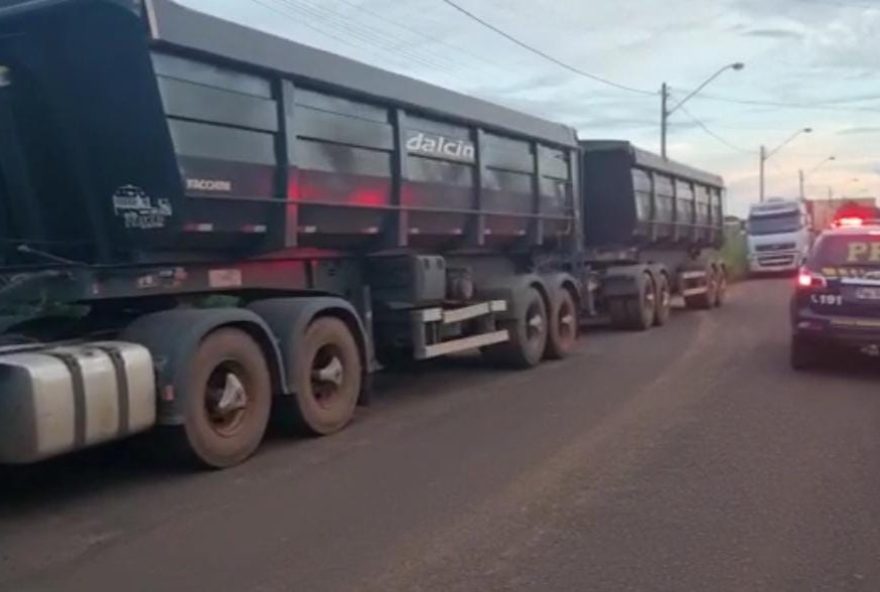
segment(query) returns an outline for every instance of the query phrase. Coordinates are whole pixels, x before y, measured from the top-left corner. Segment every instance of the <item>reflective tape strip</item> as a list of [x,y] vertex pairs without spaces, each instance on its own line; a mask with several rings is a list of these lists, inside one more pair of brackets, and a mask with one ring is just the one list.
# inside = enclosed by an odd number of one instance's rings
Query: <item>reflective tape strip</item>
[[428,359],[458,352],[461,352],[506,342],[509,341],[509,332],[506,330],[502,330],[491,333],[464,338],[425,347],[423,352],[417,352],[417,359]]
[[880,320],[860,319],[856,318],[836,317],[832,317],[830,320],[831,325],[845,327],[870,328],[880,328]]
[[188,224],[184,226],[184,230],[188,232],[210,233],[214,231],[214,225],[209,223],[199,223],[197,224]]
[[703,294],[707,292],[709,288],[705,287],[699,287],[690,289],[686,289],[682,291],[682,296],[686,297],[691,296]]
[[680,277],[685,280],[698,279],[703,279],[706,275],[706,271],[690,271],[688,272],[682,272]]
[[110,346],[95,346],[109,357],[114,368],[117,388],[119,419],[118,435],[121,437],[127,435],[130,431],[130,415],[131,397],[127,373],[124,359],[118,349]]
[[418,320],[423,323],[438,322],[443,320],[443,310],[439,308],[432,308],[419,311],[416,314]]
[[862,286],[880,286],[880,280],[875,279],[853,278],[841,278],[840,282],[845,285]]
[[74,402],[74,447],[77,449],[83,448],[86,443],[86,395],[84,378],[82,369],[76,357],[70,354],[54,351],[48,351],[44,354],[54,357],[65,365],[70,373],[71,377]]

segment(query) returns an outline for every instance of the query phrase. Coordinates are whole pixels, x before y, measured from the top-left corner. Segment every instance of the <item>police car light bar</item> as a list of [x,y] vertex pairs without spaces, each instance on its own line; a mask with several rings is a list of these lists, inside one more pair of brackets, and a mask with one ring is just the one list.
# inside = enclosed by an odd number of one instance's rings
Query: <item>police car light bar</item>
[[859,227],[863,226],[864,222],[863,218],[853,217],[844,217],[835,221],[835,226],[842,227]]

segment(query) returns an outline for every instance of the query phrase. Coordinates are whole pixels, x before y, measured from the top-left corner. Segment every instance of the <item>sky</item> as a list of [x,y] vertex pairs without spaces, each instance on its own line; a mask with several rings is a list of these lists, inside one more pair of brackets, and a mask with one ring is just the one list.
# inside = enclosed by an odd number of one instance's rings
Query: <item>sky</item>
[[672,88],[671,106],[725,65],[743,61],[743,71],[727,70],[671,116],[668,145],[670,158],[723,175],[728,187],[728,212],[741,216],[758,196],[759,146],[773,150],[806,126],[815,131],[800,135],[771,156],[766,165],[766,195],[795,198],[798,194],[798,170],[805,170],[807,197],[880,196],[880,0],[454,0],[460,6],[508,34],[577,69],[640,92],[620,89],[572,72],[509,41],[440,0],[179,0],[182,4],[338,54],[575,127],[581,138],[626,139],[647,150],[660,151],[660,87],[665,81]]

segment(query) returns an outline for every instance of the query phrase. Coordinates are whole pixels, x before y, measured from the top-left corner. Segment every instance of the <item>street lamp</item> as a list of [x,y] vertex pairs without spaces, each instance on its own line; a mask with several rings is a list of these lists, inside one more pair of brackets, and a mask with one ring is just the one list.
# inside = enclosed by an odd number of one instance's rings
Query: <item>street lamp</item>
[[736,62],[725,66],[720,69],[671,108],[668,107],[669,95],[669,88],[667,82],[662,84],[661,94],[662,98],[661,111],[661,155],[665,160],[667,157],[667,146],[668,124],[669,117],[691,99],[722,74],[728,70],[739,71],[745,68],[745,64],[741,62]]
[[805,193],[805,181],[806,177],[814,173],[827,163],[836,160],[836,156],[832,155],[824,159],[806,173],[801,168],[799,171],[799,188],[800,198],[803,202],[806,198]]
[[765,146],[760,146],[760,171],[759,194],[759,201],[763,202],[765,198],[765,169],[766,161],[799,136],[805,133],[812,133],[813,129],[809,127],[807,127],[797,131],[780,145],[771,151],[768,152]]

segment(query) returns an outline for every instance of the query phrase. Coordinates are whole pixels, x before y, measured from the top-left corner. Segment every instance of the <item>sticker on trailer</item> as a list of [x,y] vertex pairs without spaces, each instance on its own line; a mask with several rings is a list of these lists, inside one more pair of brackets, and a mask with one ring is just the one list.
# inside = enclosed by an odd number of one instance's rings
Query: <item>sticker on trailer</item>
[[467,140],[455,138],[448,138],[442,135],[410,131],[406,143],[406,148],[409,153],[474,163],[476,159],[476,148],[474,143]]
[[132,185],[127,185],[118,188],[114,193],[112,199],[115,217],[121,218],[126,229],[147,230],[162,229],[166,227],[167,219],[173,215],[173,209],[169,200],[165,199],[153,199],[142,188]]
[[187,190],[211,193],[229,193],[233,192],[233,181],[221,179],[186,178],[186,186]]

